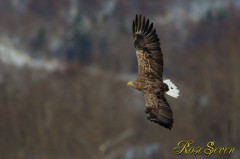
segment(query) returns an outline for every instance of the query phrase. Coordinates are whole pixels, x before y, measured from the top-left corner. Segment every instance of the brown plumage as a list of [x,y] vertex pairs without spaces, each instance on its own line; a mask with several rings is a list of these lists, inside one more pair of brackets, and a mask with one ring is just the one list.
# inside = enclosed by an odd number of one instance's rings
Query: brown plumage
[[147,117],[149,120],[167,128],[171,129],[173,124],[173,114],[171,109],[169,105],[164,96],[165,92],[169,91],[168,85],[163,82],[162,74],[163,70],[163,57],[158,36],[157,37],[156,31],[153,27],[153,23],[150,24],[149,20],[137,15],[135,19],[132,26],[134,42],[134,45],[136,49],[136,53],[138,62],[138,75],[137,80],[133,82],[129,82],[128,85],[133,87],[138,90],[142,92],[146,102],[146,108],[145,112],[147,113]]

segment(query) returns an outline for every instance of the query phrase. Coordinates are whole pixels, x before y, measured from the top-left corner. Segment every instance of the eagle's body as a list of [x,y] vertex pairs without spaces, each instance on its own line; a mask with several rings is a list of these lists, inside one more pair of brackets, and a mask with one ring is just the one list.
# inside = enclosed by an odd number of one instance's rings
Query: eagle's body
[[137,15],[135,21],[133,21],[133,31],[134,45],[136,49],[136,53],[138,62],[138,76],[135,82],[128,82],[128,85],[142,92],[146,102],[146,111],[145,111],[148,115],[148,119],[170,129],[172,128],[173,120],[173,114],[171,109],[164,96],[165,93],[167,93],[174,97],[177,97],[179,92],[174,84],[169,80],[163,81],[162,77],[163,67],[163,57],[162,52],[160,47],[160,43],[155,29],[153,29],[153,23],[149,24],[149,20],[145,21],[145,17],[141,18],[143,17]]

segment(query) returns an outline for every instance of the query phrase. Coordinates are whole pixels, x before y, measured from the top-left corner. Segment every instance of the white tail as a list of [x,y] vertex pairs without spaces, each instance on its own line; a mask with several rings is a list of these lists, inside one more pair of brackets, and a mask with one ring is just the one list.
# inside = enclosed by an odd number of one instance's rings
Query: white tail
[[168,94],[170,96],[175,97],[173,98],[178,98],[179,94],[179,92],[180,92],[177,88],[170,80],[171,79],[166,79],[168,80],[164,80],[163,82],[168,85],[169,90],[165,93]]

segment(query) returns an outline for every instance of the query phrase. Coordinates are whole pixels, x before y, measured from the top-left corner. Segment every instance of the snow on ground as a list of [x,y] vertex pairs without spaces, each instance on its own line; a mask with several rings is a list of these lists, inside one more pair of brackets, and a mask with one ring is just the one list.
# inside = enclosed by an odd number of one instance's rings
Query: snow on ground
[[64,66],[59,61],[55,60],[39,59],[35,59],[30,56],[22,51],[16,49],[12,43],[11,45],[11,42],[4,40],[0,39],[0,63],[1,63],[9,65],[13,65],[21,68],[26,66],[35,69],[43,69],[50,72],[53,71],[61,69],[63,69]]

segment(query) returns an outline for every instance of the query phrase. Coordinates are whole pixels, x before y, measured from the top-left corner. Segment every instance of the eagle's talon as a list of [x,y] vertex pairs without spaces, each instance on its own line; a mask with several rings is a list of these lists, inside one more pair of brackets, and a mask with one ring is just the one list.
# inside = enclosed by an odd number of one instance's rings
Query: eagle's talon
[[156,120],[156,118],[152,118],[148,113],[147,118],[147,119],[151,121],[151,122],[155,122]]

